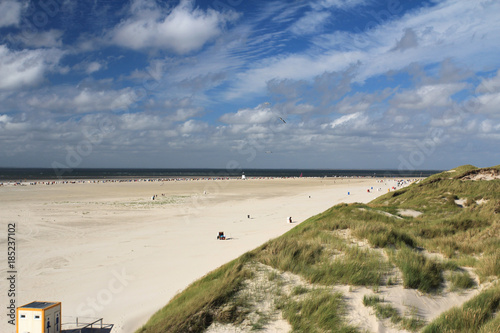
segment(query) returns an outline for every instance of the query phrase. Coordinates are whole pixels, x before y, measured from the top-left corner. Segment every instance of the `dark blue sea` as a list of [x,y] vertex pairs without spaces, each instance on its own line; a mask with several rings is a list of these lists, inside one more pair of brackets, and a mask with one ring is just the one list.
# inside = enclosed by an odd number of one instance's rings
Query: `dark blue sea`
[[442,171],[443,170],[372,170],[368,169],[364,170],[308,169],[194,169],[136,169],[100,168],[56,169],[48,168],[0,168],[0,182],[7,181],[43,180],[56,179],[122,179],[145,178],[176,178],[229,177],[240,177],[243,173],[247,178],[262,177],[397,177],[426,177]]

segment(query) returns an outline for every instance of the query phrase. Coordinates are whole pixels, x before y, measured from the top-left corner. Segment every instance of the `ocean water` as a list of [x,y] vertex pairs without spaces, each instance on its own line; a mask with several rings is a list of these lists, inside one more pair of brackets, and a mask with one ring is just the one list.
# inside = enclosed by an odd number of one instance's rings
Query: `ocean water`
[[247,178],[260,177],[377,177],[394,177],[398,178],[425,177],[441,172],[443,170],[372,170],[368,169],[364,170],[352,169],[339,170],[333,169],[222,169],[142,169],[92,168],[64,169],[57,170],[50,168],[0,168],[0,182],[11,181],[42,180],[65,179],[120,179],[143,178],[192,178],[241,177],[243,173]]

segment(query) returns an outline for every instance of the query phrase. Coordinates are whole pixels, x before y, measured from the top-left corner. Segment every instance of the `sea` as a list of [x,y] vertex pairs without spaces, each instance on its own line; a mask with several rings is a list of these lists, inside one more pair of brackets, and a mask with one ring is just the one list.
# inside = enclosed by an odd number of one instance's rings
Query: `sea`
[[217,178],[221,177],[240,178],[243,174],[247,178],[274,177],[278,178],[299,177],[381,177],[404,178],[426,177],[443,171],[441,170],[402,170],[380,169],[247,169],[173,168],[144,169],[136,168],[86,168],[64,169],[40,168],[0,168],[0,182],[20,182],[32,180],[52,180],[57,179],[61,180],[78,179],[135,179],[142,178],[152,179],[183,178]]

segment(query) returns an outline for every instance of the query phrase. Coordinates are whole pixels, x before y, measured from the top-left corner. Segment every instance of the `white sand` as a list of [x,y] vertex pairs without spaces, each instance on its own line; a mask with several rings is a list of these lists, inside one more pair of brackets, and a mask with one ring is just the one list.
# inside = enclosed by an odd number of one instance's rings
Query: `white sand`
[[[382,191],[367,192],[367,188],[384,186],[372,179],[297,178],[292,179],[202,180],[195,181],[80,184],[68,184],[0,187],[0,207],[3,236],[6,232],[8,223],[16,223],[17,257],[17,306],[36,300],[62,302],[63,321],[69,321],[71,317],[104,317],[104,322],[114,324],[113,333],[132,332],[144,324],[151,315],[167,303],[175,294],[206,273],[292,228],[304,220],[340,202],[369,202],[395,184],[389,181]],[[6,311],[2,311],[0,332],[14,332],[15,328],[7,323]],[[232,239],[228,241],[216,241],[217,231],[223,231]],[[2,253],[1,275],[6,277],[6,249]],[[8,288],[6,280],[2,278],[0,289],[4,295]],[[294,224],[285,223],[288,216],[293,218]],[[157,201],[150,200],[153,194],[159,194]]]

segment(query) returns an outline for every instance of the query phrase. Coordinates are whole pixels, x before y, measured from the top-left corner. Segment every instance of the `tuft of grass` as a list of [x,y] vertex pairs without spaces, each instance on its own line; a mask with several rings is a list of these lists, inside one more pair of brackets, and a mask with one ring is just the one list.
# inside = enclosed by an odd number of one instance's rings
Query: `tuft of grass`
[[304,294],[310,291],[309,290],[309,289],[305,287],[301,286],[297,286],[295,287],[294,287],[291,293],[292,296],[295,296]]
[[488,277],[492,277],[500,278],[500,249],[497,249],[496,251],[489,255],[484,256],[477,265],[478,266],[477,271],[481,281],[485,281]]
[[270,271],[267,276],[269,281],[273,281],[279,278],[279,274],[275,271]]
[[451,283],[451,290],[454,291],[471,288],[475,286],[475,283],[473,279],[472,279],[467,271],[452,271],[449,276],[449,278],[448,278]]
[[363,305],[366,306],[373,306],[378,303],[385,301],[379,297],[378,295],[373,295],[367,296],[369,295],[364,295],[363,300]]
[[360,285],[369,286],[376,286],[380,285],[382,278],[388,270],[388,263],[384,261],[381,255],[368,249],[362,249],[358,247],[351,247],[345,250],[345,256],[312,268],[305,276],[312,283],[317,283],[325,285],[338,284]]
[[251,331],[256,331],[264,329],[265,327],[269,322],[271,318],[270,317],[268,314],[257,312],[259,313],[257,313],[259,317],[257,321],[251,324]]
[[455,307],[441,315],[430,324],[424,328],[423,333],[452,332],[477,332],[485,329],[494,324],[489,322],[498,323],[499,319],[493,317],[500,309],[500,285],[496,285],[495,287],[485,290],[470,300],[464,303],[462,307]]
[[308,332],[312,333],[333,332],[345,333],[358,332],[358,329],[346,323],[344,317],[346,309],[342,294],[338,293],[332,293],[326,290],[315,290],[301,301],[290,301],[285,304],[282,309],[284,318],[288,320],[295,332]]
[[497,313],[495,317],[491,320],[486,323],[485,325],[481,326],[481,328],[479,331],[479,333],[500,333],[500,313]]
[[440,287],[443,281],[442,271],[443,271],[442,265],[432,260],[428,259],[424,256],[416,251],[409,248],[401,248],[392,259],[400,269],[403,275],[403,286],[406,288],[418,289],[420,291],[428,293],[435,291]]
[[416,246],[416,242],[413,237],[404,232],[393,227],[389,227],[378,225],[366,225],[360,228],[355,231],[356,235],[361,238],[366,238],[372,246],[383,248],[390,246],[394,247],[399,248],[403,246],[414,247]]

